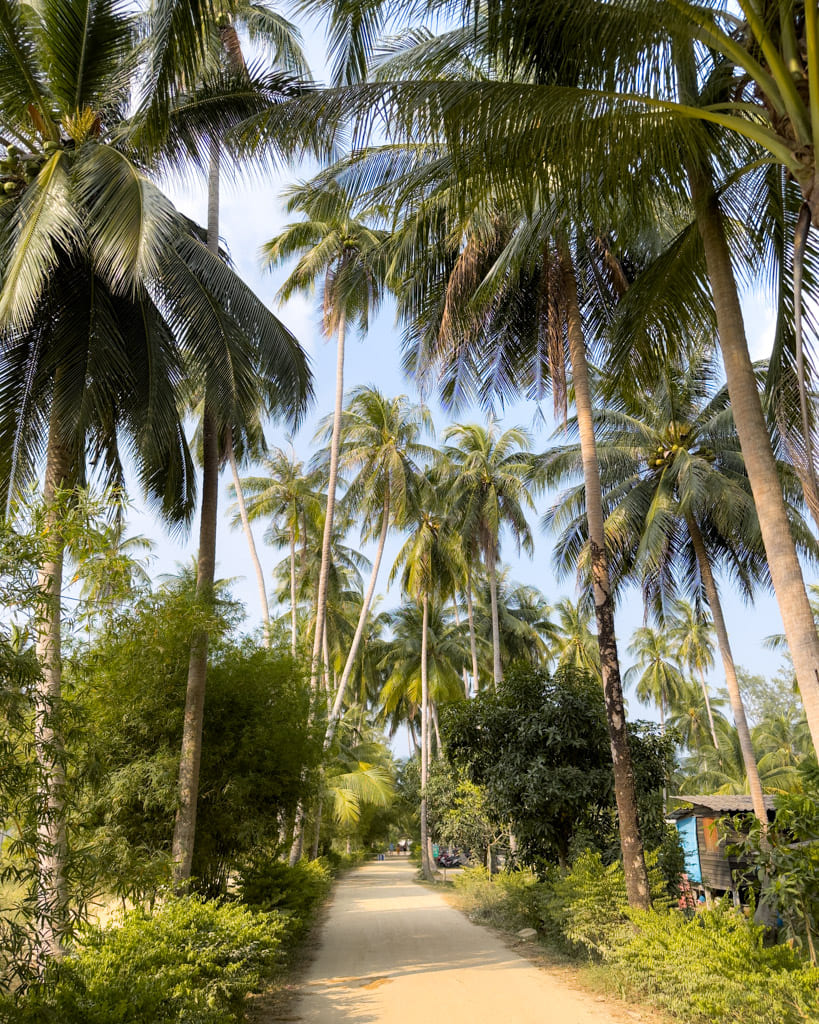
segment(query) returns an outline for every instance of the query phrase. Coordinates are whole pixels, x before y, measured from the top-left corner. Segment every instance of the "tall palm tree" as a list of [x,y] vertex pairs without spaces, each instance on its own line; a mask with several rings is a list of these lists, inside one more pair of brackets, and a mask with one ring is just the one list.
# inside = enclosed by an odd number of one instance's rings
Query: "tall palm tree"
[[[507,567],[501,567],[497,574],[497,602],[501,664],[507,666],[515,662],[524,662],[538,667],[549,655],[549,646],[553,637],[554,627],[551,618],[552,610],[541,593],[537,588],[510,581]],[[492,608],[488,580],[477,589],[477,602],[475,610],[475,621],[478,634],[485,638],[492,635]],[[485,644],[490,659],[492,655],[491,644]]]
[[[618,581],[638,580],[648,601],[660,615],[686,587],[688,598],[707,601],[714,621],[739,740],[744,754],[755,813],[767,822],[761,787],[713,567],[723,565],[750,600],[756,585],[769,579],[757,515],[725,390],[713,393],[713,371],[701,353],[685,369],[666,364],[652,392],[625,397],[621,409],[601,409],[596,418],[604,490],[608,545]],[[551,521],[565,526],[555,553],[564,570],[574,566],[582,544],[584,495],[582,485],[567,496]],[[581,453],[578,445],[557,448],[546,458],[545,473],[556,484],[577,473]],[[817,556],[815,542],[796,508],[791,509],[789,528],[807,554]],[[791,468],[782,464],[779,471],[790,495],[798,502],[802,494]]]
[[709,690],[705,674],[714,666],[714,647],[715,637],[712,621],[688,601],[678,601],[673,609],[673,617],[668,620],[669,634],[676,645],[678,660],[690,670],[698,676],[708,717],[711,734],[714,745],[718,750],[718,738],[714,724]]
[[351,642],[330,711],[325,746],[329,746],[339,717],[363,632],[368,618],[390,523],[400,526],[406,521],[412,502],[412,490],[419,473],[418,460],[430,457],[430,449],[419,442],[420,432],[432,430],[431,416],[425,407],[410,404],[405,395],[389,400],[374,387],[358,387],[352,393],[342,416],[340,428],[340,464],[342,469],[354,471],[344,496],[344,501],[351,514],[362,519],[362,538],[379,535],[370,581],[362,603],[356,630]]
[[453,513],[459,521],[464,535],[475,537],[482,551],[490,591],[493,659],[493,681],[496,688],[502,679],[498,609],[497,565],[500,555],[500,534],[506,528],[520,547],[533,554],[533,544],[524,509],[534,510],[534,503],[526,483],[532,476],[531,439],[521,428],[511,428],[501,433],[493,421],[488,427],[476,424],[453,424],[444,431],[443,440],[449,442],[444,449],[444,455],[455,471],[451,497]]
[[665,734],[667,710],[681,692],[685,682],[679,667],[675,662],[672,648],[665,631],[649,626],[642,626],[635,631],[628,649],[630,654],[636,658],[636,663],[627,670],[624,678],[627,683],[634,683],[638,699],[644,704],[653,703],[659,708],[661,733]]
[[[390,640],[385,643],[381,658],[382,666],[390,671],[380,695],[383,712],[388,717],[400,704],[421,707],[421,665],[423,610],[414,602],[404,602],[389,616]],[[461,677],[461,667],[465,656],[464,633],[454,622],[451,615],[438,597],[431,599],[427,620],[427,671],[430,701],[437,706],[464,699]]]
[[[269,535],[271,540],[280,531],[284,534],[289,551],[289,594],[291,629],[291,652],[296,657],[298,645],[297,614],[297,551],[303,541],[307,540],[308,505],[317,503],[316,489],[318,478],[316,473],[306,473],[302,462],[281,448],[276,448],[259,460],[261,473],[241,478],[239,484],[245,499],[248,524],[259,519],[270,520],[272,531]],[[266,585],[259,565],[257,571],[266,627],[269,623]],[[303,564],[301,570],[303,574],[306,568]]]
[[429,659],[428,654],[430,606],[435,595],[445,599],[453,594],[460,570],[460,549],[453,539],[447,519],[436,507],[436,494],[432,478],[427,474],[419,483],[415,508],[408,524],[411,531],[398,556],[391,572],[391,582],[400,572],[402,588],[420,606],[422,614],[420,664],[421,698],[421,824],[422,872],[428,880],[432,875],[427,817],[427,800],[425,790],[429,774],[430,719]]
[[719,752],[719,738],[732,728],[722,712],[727,700],[718,694],[709,699],[710,710],[705,703],[702,688],[692,681],[686,681],[674,696],[668,721],[669,728],[675,732],[682,747],[694,753],[708,746]]
[[378,266],[378,252],[386,232],[370,224],[374,217],[355,217],[349,197],[333,186],[317,190],[308,184],[290,188],[287,212],[304,214],[304,219],[291,225],[263,247],[266,264],[273,267],[298,255],[298,263],[278,293],[284,301],[299,291],[311,291],[322,278],[322,328],[327,338],[335,334],[337,341],[336,384],[331,441],[325,525],[322,547],[322,563],[316,598],[316,626],[311,663],[311,685],[315,688],[320,658],[325,611],[330,549],[335,509],[344,382],[344,353],[347,326],[354,325],[366,332],[370,315],[379,305],[382,292],[382,274]]

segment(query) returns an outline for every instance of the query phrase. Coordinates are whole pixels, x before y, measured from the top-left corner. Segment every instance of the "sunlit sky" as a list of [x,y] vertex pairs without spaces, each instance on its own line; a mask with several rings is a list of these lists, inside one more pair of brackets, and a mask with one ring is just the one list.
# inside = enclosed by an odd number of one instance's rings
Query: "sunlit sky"
[[[308,459],[314,451],[312,440],[317,422],[332,409],[335,384],[335,346],[321,337],[316,300],[313,296],[298,297],[279,308],[275,296],[287,270],[270,274],[260,271],[259,248],[288,222],[279,196],[287,183],[310,176],[311,167],[288,168],[262,184],[255,175],[247,180],[223,184],[220,230],[238,271],[270,308],[275,310],[300,341],[310,358],[315,380],[315,401],[301,430],[293,439],[298,456]],[[400,328],[395,325],[393,311],[388,305],[371,325],[367,337],[349,339],[344,388],[362,384],[373,384],[388,395],[406,394],[417,401],[417,389],[400,371]],[[771,595],[761,594],[752,608],[745,605],[724,586],[725,613],[737,661],[745,667],[768,674],[774,674],[781,660],[762,646],[763,637],[782,630],[776,603]],[[255,578],[243,535],[230,527],[223,513],[228,503],[229,472],[224,473],[220,493],[221,512],[218,538],[217,575],[233,579],[233,592],[247,608],[246,628],[253,629],[261,622]],[[547,494],[538,501],[538,516],[530,520],[536,539],[535,558],[518,557],[511,541],[502,542],[502,559],[510,564],[512,579],[539,587],[552,603],[563,596],[577,597],[574,579],[557,582],[551,567],[551,539],[539,529],[539,517],[555,498]],[[154,576],[174,571],[177,564],[194,556],[197,544],[196,524],[186,538],[169,538],[159,523],[143,511],[136,491],[129,532],[147,535],[157,543],[151,571]],[[506,411],[500,426],[526,426],[535,436],[535,451],[547,448],[552,431],[549,398],[540,411],[533,402],[522,402]],[[774,315],[758,295],[746,295],[744,306],[753,359],[768,354],[773,337]],[[631,632],[642,623],[643,609],[639,592],[635,589],[622,600],[616,616],[623,665],[630,663],[626,649]],[[204,181],[181,186],[171,182],[169,190],[180,209],[204,224],[206,215]],[[304,27],[306,52],[316,79],[320,81],[328,66],[321,32]],[[256,539],[267,578],[282,555],[262,543],[263,526],[256,526]],[[387,551],[379,592],[385,594],[388,570],[401,542],[394,536]],[[284,431],[271,425],[267,437],[270,446],[286,444]],[[459,413],[458,421],[484,422],[486,416],[477,409]],[[631,717],[654,717],[650,710],[640,707],[633,696],[629,701]],[[433,402],[432,409],[438,431],[449,421],[447,415]],[[723,686],[721,667],[713,672],[713,686]],[[381,607],[397,604],[398,593],[389,593]]]

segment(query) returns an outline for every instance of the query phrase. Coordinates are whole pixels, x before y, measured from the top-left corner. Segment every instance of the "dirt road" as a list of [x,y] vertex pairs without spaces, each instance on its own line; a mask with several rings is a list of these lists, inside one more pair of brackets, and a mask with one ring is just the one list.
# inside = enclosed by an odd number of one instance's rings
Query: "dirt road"
[[321,1024],[509,1024],[617,1024],[625,1018],[613,1015],[593,997],[570,989],[566,982],[517,955],[490,931],[475,925],[448,904],[440,893],[414,882],[415,868],[402,859],[368,864],[347,875],[336,887],[315,960],[303,980],[300,997],[286,1019]]

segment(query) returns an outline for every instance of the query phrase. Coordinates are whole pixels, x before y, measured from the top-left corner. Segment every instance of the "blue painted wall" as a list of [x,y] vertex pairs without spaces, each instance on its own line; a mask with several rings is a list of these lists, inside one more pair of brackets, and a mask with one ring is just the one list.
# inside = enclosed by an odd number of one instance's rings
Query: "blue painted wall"
[[702,883],[702,877],[696,828],[696,820],[694,816],[676,820],[676,826],[681,842],[684,853],[685,870],[691,882]]

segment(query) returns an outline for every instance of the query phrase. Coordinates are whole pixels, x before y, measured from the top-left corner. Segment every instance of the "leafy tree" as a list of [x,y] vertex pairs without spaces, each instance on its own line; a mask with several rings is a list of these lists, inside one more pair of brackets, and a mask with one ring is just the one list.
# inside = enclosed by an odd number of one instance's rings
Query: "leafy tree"
[[232,633],[239,609],[225,596],[206,609],[194,601],[190,581],[182,580],[142,598],[106,623],[89,651],[72,670],[75,695],[86,723],[78,773],[87,783],[80,817],[89,830],[89,840],[118,894],[142,900],[169,878],[179,752],[184,716],[184,685],[191,634],[205,626],[211,637],[208,701],[205,705],[197,838],[192,867],[199,886],[211,892],[224,890],[228,874],[242,856],[279,844],[279,836],[303,795],[321,748],[307,721],[307,696],[299,667],[288,654],[239,640]]
[[[463,765],[470,780],[485,788],[495,821],[509,821],[525,858],[535,863],[557,859],[565,867],[576,836],[608,849],[612,837],[614,796],[604,707],[598,681],[581,674],[563,673],[550,678],[541,672],[517,670],[507,676],[497,696],[486,693],[446,711],[443,724],[447,755],[455,765]],[[652,757],[641,757],[646,769],[637,774],[643,796],[660,804],[659,820],[662,833],[661,791],[669,771],[670,748],[645,736],[643,744],[638,739],[641,755],[653,749]]]

